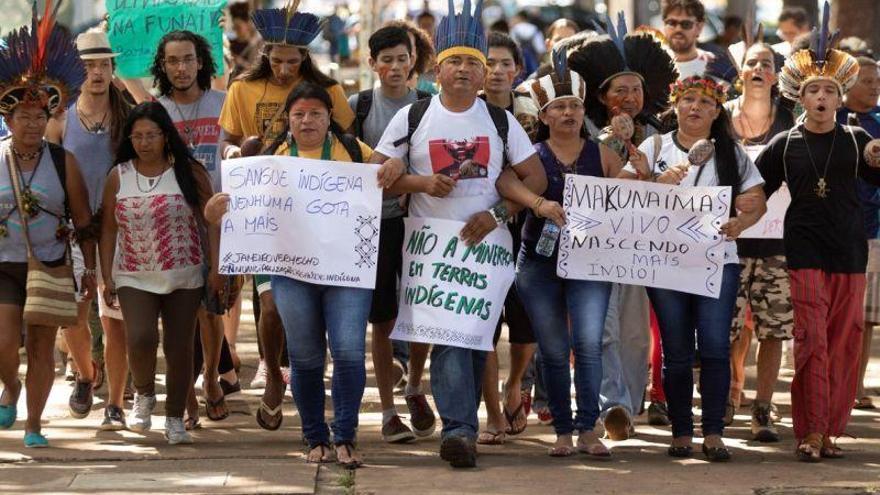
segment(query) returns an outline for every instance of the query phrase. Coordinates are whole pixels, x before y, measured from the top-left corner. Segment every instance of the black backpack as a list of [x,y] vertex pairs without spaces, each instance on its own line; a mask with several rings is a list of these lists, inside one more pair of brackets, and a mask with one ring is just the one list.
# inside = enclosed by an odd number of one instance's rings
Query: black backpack
[[[374,90],[370,89],[359,92],[357,96],[356,113],[355,111],[356,117],[354,123],[354,128],[355,134],[359,139],[364,140],[364,133],[363,124],[366,120],[371,109],[373,98]],[[430,99],[433,94],[420,90],[416,90],[417,96],[417,100]]]
[[[408,113],[408,130],[407,135],[393,142],[394,147],[398,147],[406,142],[408,147],[407,152],[407,161],[409,164],[410,145],[413,134],[418,128],[432,100],[430,99],[421,99],[412,104]],[[507,117],[507,111],[491,104],[487,102],[485,103],[496,129],[497,134],[501,138],[503,146],[502,151],[502,167],[508,166],[508,141],[509,123]]]
[[363,163],[363,155],[358,140],[354,136],[347,134],[341,134],[337,136],[343,146],[353,162],[356,163]]
[[65,210],[64,215],[64,220],[70,219],[69,196],[67,189],[66,178],[66,151],[62,146],[49,142],[47,142],[50,154],[65,196],[64,201],[64,206]]

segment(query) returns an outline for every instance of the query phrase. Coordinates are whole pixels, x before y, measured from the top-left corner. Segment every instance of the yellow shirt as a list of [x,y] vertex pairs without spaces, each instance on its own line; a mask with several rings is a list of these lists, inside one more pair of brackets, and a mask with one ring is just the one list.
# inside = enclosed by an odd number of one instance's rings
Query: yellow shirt
[[[236,80],[229,88],[219,119],[219,124],[227,134],[246,138],[252,136],[262,136],[264,144],[269,144],[283,129],[287,116],[287,112],[279,112],[290,92],[298,85],[298,81],[286,87],[276,85],[264,79],[253,81]],[[333,104],[333,119],[344,129],[348,129],[354,121],[355,116],[348,103],[341,85],[337,84],[327,88]]]
[[[333,137],[333,145],[331,149],[331,161],[352,162],[352,159],[342,143],[337,139]],[[316,149],[308,151],[299,150],[299,157],[318,160],[321,160],[322,148],[320,147]],[[358,142],[363,158],[363,162],[367,163],[371,158],[373,151],[368,145],[358,140]],[[274,155],[289,156],[289,147],[286,141],[279,146]]]

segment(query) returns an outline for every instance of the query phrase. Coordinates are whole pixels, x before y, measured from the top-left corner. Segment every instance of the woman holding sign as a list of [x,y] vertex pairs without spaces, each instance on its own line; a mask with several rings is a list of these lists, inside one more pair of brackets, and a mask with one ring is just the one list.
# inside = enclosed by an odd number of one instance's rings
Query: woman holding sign
[[[332,394],[334,408],[333,437],[337,462],[347,468],[355,468],[363,463],[354,445],[359,411],[366,381],[365,354],[366,327],[372,300],[372,289],[367,289],[309,283],[274,274],[271,279],[274,300],[280,314],[286,334],[292,371],[291,388],[302,422],[303,434],[309,445],[308,462],[327,462],[331,461],[330,432],[324,414],[325,393],[324,382],[325,353],[328,342],[334,363]],[[373,151],[365,144],[346,134],[332,118],[333,102],[327,90],[317,84],[301,83],[288,97],[282,110],[289,116],[282,134],[269,145],[264,154],[291,156],[327,161],[362,162],[368,161]],[[390,159],[379,169],[378,178],[381,187],[389,187],[405,171],[404,163],[396,159]],[[229,198],[228,194],[218,194],[207,204],[206,217],[212,224],[218,223],[228,208]],[[280,414],[279,408],[269,414]]]
[[[557,439],[549,454],[558,457],[569,456],[578,451],[594,456],[607,457],[610,453],[593,430],[599,414],[599,394],[602,377],[602,337],[611,287],[609,282],[566,280],[556,276],[557,239],[561,226],[537,214],[538,208],[545,203],[558,205],[562,200],[565,173],[611,178],[618,172],[621,162],[612,150],[587,139],[584,124],[584,107],[585,85],[578,74],[567,69],[565,51],[553,53],[555,71],[529,84],[529,90],[540,108],[537,151],[548,177],[548,187],[543,196],[534,198],[532,210],[528,211],[522,234],[522,248],[519,256],[516,283],[536,335],[542,358],[541,365],[547,389],[549,406]],[[569,358],[573,350],[574,357],[577,412],[573,418],[570,396],[571,380]],[[579,436],[576,449],[572,435],[576,430]]]
[[162,343],[167,365],[165,435],[170,444],[192,443],[192,438],[185,428],[183,418],[186,401],[192,379],[195,323],[204,291],[205,280],[203,264],[212,263],[208,281],[211,292],[216,294],[223,283],[217,273],[219,227],[207,228],[207,244],[203,240],[204,225],[201,213],[212,192],[210,177],[204,167],[193,157],[163,106],[158,101],[139,104],[132,110],[123,130],[123,138],[116,156],[116,166],[109,173],[103,195],[102,233],[99,246],[105,287],[104,296],[110,307],[120,307],[126,324],[128,353],[133,383],[136,390],[133,413],[127,427],[132,431],[145,432],[151,429],[151,415],[156,405],[155,386],[156,358],[159,335],[157,321],[160,316],[164,325]]
[[[674,457],[692,456],[693,418],[692,408],[693,386],[692,366],[695,358],[695,335],[700,354],[701,374],[703,452],[710,461],[726,461],[731,457],[723,442],[724,416],[730,382],[730,345],[729,334],[739,282],[740,269],[735,240],[741,232],[755,223],[766,210],[762,187],[763,181],[752,161],[734,139],[728,114],[724,110],[726,92],[711,79],[693,76],[673,84],[670,100],[679,129],[664,135],[658,140],[648,139],[633,153],[619,178],[647,180],[686,186],[730,186],[734,200],[741,194],[755,198],[757,205],[753,212],[735,214],[719,229],[726,238],[722,284],[718,299],[668,289],[648,288],[648,293],[658,319],[664,356],[663,383],[667,398],[673,438],[668,454]],[[659,140],[659,150],[654,148]]]

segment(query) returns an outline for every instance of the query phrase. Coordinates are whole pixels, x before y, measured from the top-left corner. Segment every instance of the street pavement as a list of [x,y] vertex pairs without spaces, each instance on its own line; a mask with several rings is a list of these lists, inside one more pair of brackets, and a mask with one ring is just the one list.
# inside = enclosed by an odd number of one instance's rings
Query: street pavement
[[[848,431],[853,435],[839,440],[848,458],[811,465],[794,461],[788,389],[792,373],[783,372],[775,399],[783,416],[780,428],[783,438],[778,444],[759,444],[750,440],[748,407],[739,409],[734,425],[726,430],[726,443],[732,448],[733,460],[725,464],[709,464],[699,452],[690,460],[674,460],[665,454],[670,437],[669,429],[647,426],[644,415],[637,419],[637,437],[623,442],[608,442],[614,456],[602,462],[582,455],[559,459],[545,455],[554,438],[552,427],[540,425],[533,414],[526,431],[501,446],[480,447],[477,470],[454,470],[438,458],[439,434],[412,444],[390,445],[380,441],[381,408],[368,356],[368,384],[360,417],[359,446],[367,464],[353,473],[331,465],[318,466],[305,463],[299,421],[288,391],[281,430],[273,432],[260,429],[251,414],[258,408],[260,391],[247,389],[227,399],[234,414],[221,423],[202,419],[203,428],[194,432],[195,445],[169,447],[164,438],[162,362],[158,378],[160,402],[153,419],[154,430],[145,436],[129,432],[99,432],[105,389],[99,390],[92,413],[82,421],[70,417],[66,405],[71,388],[62,375],[56,379],[45,415],[44,431],[52,448],[36,450],[23,448],[24,397],[20,402],[19,421],[9,430],[0,431],[0,494],[40,493],[307,494],[315,493],[516,494],[547,495],[592,493],[625,494],[749,494],[772,495],[809,494],[836,495],[880,494],[880,411],[855,411]],[[250,303],[246,301],[238,349],[243,361],[242,384],[248,384],[256,368],[257,352]],[[868,381],[875,399],[880,382],[880,343],[875,343]],[[753,395],[754,362],[749,364],[747,394]],[[507,346],[503,341],[500,347],[501,366],[506,369]],[[407,412],[402,396],[397,395],[399,412]],[[328,388],[328,417],[332,414]]]

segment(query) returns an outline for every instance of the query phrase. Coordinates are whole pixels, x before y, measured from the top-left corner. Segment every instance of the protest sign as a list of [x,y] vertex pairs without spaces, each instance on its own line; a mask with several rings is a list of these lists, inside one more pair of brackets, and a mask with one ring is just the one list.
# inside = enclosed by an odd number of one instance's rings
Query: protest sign
[[275,274],[317,284],[366,288],[374,289],[380,228],[382,193],[377,180],[378,165],[371,165],[324,161],[282,156],[260,156],[223,161],[221,166],[223,190],[230,194],[229,211],[221,221],[220,274]]
[[403,252],[403,271],[400,284],[399,313],[391,337],[399,340],[437,344],[488,351],[493,349],[493,337],[507,293],[514,279],[514,265],[511,234],[505,229],[494,229],[479,245],[467,246],[458,236],[465,223],[456,221],[425,218],[405,218],[406,225]]
[[112,49],[120,55],[116,59],[116,74],[123,78],[137,78],[150,76],[149,69],[153,62],[160,39],[169,32],[179,30],[187,30],[204,37],[211,45],[212,57],[218,74],[223,74],[223,33],[219,23],[223,16],[227,0],[106,0],[106,8],[109,16],[108,35]]
[[638,181],[609,179],[566,174],[564,202],[568,223],[561,233],[557,272],[560,277],[571,279],[596,280],[670,289],[717,298],[720,291],[724,260],[724,236],[717,231],[728,217],[731,192],[729,187],[686,187]]
[[782,239],[784,232],[784,221],[787,210],[791,202],[791,195],[786,183],[782,183],[780,187],[767,201],[767,211],[759,220],[756,224],[742,232],[739,238],[748,239]]

